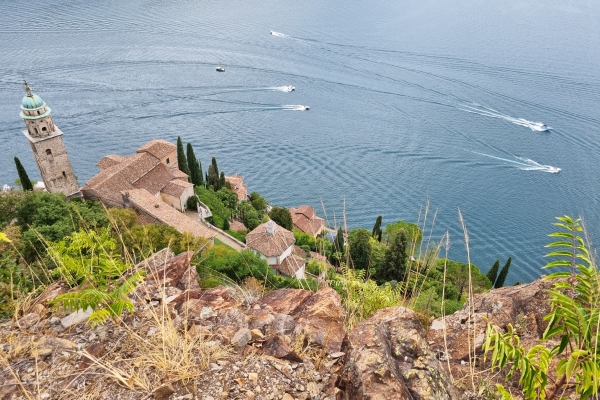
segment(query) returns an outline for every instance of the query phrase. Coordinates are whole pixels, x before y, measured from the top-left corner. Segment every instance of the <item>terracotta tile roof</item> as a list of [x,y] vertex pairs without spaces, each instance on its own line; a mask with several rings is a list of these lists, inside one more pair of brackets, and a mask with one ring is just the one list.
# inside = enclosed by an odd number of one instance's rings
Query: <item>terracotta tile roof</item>
[[315,236],[321,231],[324,225],[324,219],[317,216],[315,210],[311,207],[307,205],[303,205],[297,208],[290,208],[290,212],[292,217],[293,223],[299,230],[310,235]]
[[267,234],[267,223],[263,223],[246,235],[246,242],[247,246],[257,251],[267,257],[280,255],[288,248],[295,243],[295,238],[293,233],[273,223],[275,227],[274,235],[271,236]]
[[132,182],[132,186],[137,189],[144,189],[148,190],[151,194],[155,195],[157,193],[162,191],[169,183],[169,181],[173,178],[168,168],[164,164],[160,163],[149,171],[134,181]]
[[174,208],[163,202],[145,189],[135,189],[127,191],[123,191],[122,195],[127,197],[132,206],[141,211],[151,216],[162,223],[173,227],[181,233],[188,232],[195,236],[198,236],[211,239],[217,235],[214,232],[200,223],[193,220],[188,217]]
[[96,165],[101,169],[105,169],[114,165],[118,164],[123,161],[123,157],[113,154],[103,157]]
[[136,152],[139,153],[146,152],[160,159],[175,151],[176,151],[176,145],[173,144],[164,140],[154,139],[138,149]]
[[285,258],[285,260],[281,264],[270,266],[274,269],[278,270],[283,274],[290,277],[295,275],[296,272],[300,269],[306,264],[306,260],[293,254]]
[[177,179],[174,179],[167,183],[167,185],[160,192],[176,197],[180,197],[187,188],[195,186],[191,183]]
[[230,230],[236,231],[240,231],[247,230],[247,227],[240,221],[235,220],[230,222]]
[[176,168],[171,170],[173,177],[184,180],[184,181],[188,181],[188,175]]
[[244,178],[237,174],[233,174],[235,175],[225,177],[225,180],[230,183],[232,189],[238,196],[238,201],[242,201],[247,200],[247,186],[243,182]]
[[308,256],[308,254],[305,250],[300,247],[296,245],[295,244],[293,250],[293,254],[298,255],[296,256],[302,257],[304,258]]

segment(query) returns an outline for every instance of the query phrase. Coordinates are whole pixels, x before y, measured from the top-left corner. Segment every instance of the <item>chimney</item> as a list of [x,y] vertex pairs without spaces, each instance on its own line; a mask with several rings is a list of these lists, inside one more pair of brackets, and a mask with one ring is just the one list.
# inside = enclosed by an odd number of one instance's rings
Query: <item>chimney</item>
[[271,220],[269,220],[266,224],[266,234],[269,236],[274,236],[275,232],[275,228],[276,224]]

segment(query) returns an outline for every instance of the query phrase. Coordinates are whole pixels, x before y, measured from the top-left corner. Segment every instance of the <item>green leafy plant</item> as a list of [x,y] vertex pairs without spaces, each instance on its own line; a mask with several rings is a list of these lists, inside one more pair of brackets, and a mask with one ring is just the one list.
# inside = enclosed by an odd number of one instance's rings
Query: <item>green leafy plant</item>
[[[523,389],[526,399],[562,399],[568,386],[572,386],[580,399],[586,399],[598,394],[600,383],[599,335],[600,331],[600,275],[584,239],[581,236],[583,228],[580,220],[567,216],[557,218],[559,222],[555,223],[562,230],[548,235],[558,240],[546,246],[555,249],[546,256],[557,258],[543,268],[560,268],[545,279],[556,279],[553,289],[549,290],[551,310],[545,318],[549,323],[542,337],[542,344],[536,345],[526,352],[515,329],[509,324],[505,333],[500,332],[498,328],[488,325],[484,349],[486,356],[491,352],[492,369],[505,367],[510,364],[507,380],[517,371],[520,375],[519,383]],[[544,344],[553,338],[559,343],[551,348]],[[501,393],[507,393],[501,384],[497,387]],[[553,385],[549,386],[550,378],[554,378]],[[555,371],[550,369],[552,365],[556,365]]]
[[144,271],[131,271],[128,263],[123,260],[120,254],[116,253],[117,243],[112,237],[108,228],[95,231],[80,231],[75,233],[56,244],[49,243],[47,251],[56,265],[55,274],[63,278],[71,285],[76,287],[73,291],[60,295],[53,301],[53,305],[71,312],[80,309],[86,310],[90,307],[93,311],[88,320],[93,326],[104,323],[109,318],[115,319],[121,316],[124,310],[133,311],[133,304],[128,297],[142,280]]

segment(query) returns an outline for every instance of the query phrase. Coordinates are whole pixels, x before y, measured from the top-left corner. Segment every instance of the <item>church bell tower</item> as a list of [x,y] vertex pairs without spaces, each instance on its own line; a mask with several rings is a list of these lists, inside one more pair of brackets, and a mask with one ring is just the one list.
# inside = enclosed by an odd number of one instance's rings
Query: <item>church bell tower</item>
[[26,96],[22,100],[20,117],[25,121],[27,129],[23,133],[28,139],[43,180],[47,190],[51,193],[61,192],[68,196],[76,195],[79,191],[79,186],[62,139],[63,132],[54,125],[51,115],[51,110],[40,97],[32,93],[30,88],[25,81]]

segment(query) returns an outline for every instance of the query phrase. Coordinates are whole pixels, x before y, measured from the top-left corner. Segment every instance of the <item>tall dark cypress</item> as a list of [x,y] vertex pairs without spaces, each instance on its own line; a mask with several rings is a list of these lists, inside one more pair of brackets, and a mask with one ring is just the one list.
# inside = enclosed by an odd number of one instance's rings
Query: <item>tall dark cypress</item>
[[182,142],[180,137],[178,135],[177,144],[177,150],[178,166],[179,170],[185,173],[189,176],[190,176],[190,172],[187,161],[184,151]]
[[187,161],[190,173],[190,177],[191,181],[194,185],[198,186],[202,185],[202,174],[199,167],[199,164],[193,150],[192,144],[188,142],[187,147]]
[[216,159],[215,156],[214,158],[213,156],[211,161],[213,166],[214,166],[214,170],[217,176],[219,176],[219,172]]
[[19,178],[21,182],[22,187],[24,191],[31,190],[33,190],[33,186],[27,174],[18,157],[14,157],[14,159]]
[[376,273],[376,279],[379,284],[389,281],[394,280],[398,282],[403,282],[405,279],[407,274],[408,258],[408,244],[406,234],[404,230],[401,230],[400,233],[395,236],[386,251],[384,259]]
[[494,286],[495,281],[496,281],[499,268],[500,261],[498,260],[496,260],[491,269],[490,269],[486,275],[490,281],[493,288]]
[[224,172],[221,172],[219,180],[219,184],[218,185],[219,189],[226,187],[226,181]]
[[372,237],[380,242],[381,240],[382,233],[381,229],[382,221],[382,217],[381,215],[377,217],[377,218],[372,231]]
[[509,272],[509,270],[511,263],[511,257],[509,257],[506,263],[500,272],[498,277],[495,283],[494,288],[498,288],[503,287],[505,281]]

